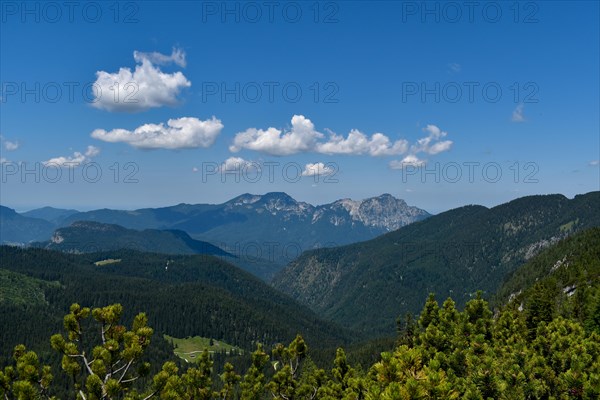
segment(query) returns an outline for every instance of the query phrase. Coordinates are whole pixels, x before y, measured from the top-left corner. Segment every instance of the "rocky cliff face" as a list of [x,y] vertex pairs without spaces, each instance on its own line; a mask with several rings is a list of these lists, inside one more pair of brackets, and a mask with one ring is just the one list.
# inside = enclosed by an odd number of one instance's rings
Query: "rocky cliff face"
[[342,199],[332,203],[316,206],[303,202],[298,202],[285,193],[274,192],[261,195],[244,194],[226,203],[228,210],[234,212],[240,209],[251,210],[261,214],[265,210],[274,215],[280,215],[286,219],[286,215],[299,217],[314,224],[320,221],[336,226],[348,225],[350,227],[358,225],[366,227],[381,229],[381,233],[394,230],[411,223],[428,217],[430,214],[419,208],[407,205],[405,201],[387,194],[362,200]]

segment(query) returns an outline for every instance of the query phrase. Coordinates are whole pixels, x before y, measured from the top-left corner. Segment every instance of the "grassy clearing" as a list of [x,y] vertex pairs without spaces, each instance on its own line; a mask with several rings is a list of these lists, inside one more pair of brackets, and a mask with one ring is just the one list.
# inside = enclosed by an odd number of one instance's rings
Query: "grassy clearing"
[[184,339],[172,337],[168,335],[164,335],[165,340],[174,344],[174,354],[188,362],[194,362],[197,358],[199,354],[205,350],[207,350],[211,353],[225,351],[228,355],[233,351],[237,353],[242,351],[239,348],[221,341],[198,336],[185,338]]
[[579,222],[578,218],[577,220],[573,221],[571,221],[563,225],[559,228],[561,232],[569,231],[573,229],[573,226]]
[[99,261],[98,261],[93,264],[96,266],[101,266],[118,263],[121,262],[121,259],[107,259]]

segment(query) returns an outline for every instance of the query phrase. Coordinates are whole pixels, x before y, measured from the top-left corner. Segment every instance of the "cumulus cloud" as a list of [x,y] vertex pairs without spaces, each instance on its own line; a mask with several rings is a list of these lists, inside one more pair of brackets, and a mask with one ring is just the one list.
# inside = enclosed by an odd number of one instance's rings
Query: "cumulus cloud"
[[318,140],[324,136],[322,133],[316,131],[313,123],[302,115],[294,115],[291,121],[291,129],[285,132],[281,130],[271,127],[265,130],[253,128],[248,129],[243,132],[237,133],[232,144],[229,149],[233,152],[238,152],[243,149],[254,150],[273,155],[281,156],[294,154],[313,150]]
[[336,173],[335,169],[321,162],[316,163],[310,163],[306,164],[304,169],[301,176],[311,177],[316,176],[328,176]]
[[19,142],[15,141],[14,142],[10,141],[5,141],[4,144],[5,149],[8,151],[13,151],[18,149],[20,145],[19,146]]
[[403,169],[410,166],[413,167],[421,167],[425,165],[426,161],[421,159],[414,155],[408,155],[401,160],[394,160],[389,163],[390,169]]
[[419,158],[417,154],[424,153],[434,155],[450,150],[453,144],[453,142],[449,140],[441,140],[447,136],[447,132],[443,131],[436,125],[428,124],[423,130],[428,135],[418,140],[410,148],[409,154],[401,160],[394,160],[389,163],[391,169],[402,169],[408,166],[417,167],[421,167],[426,164],[427,160]]
[[145,149],[167,149],[204,148],[210,147],[213,144],[223,128],[221,121],[213,116],[212,119],[203,121],[197,118],[189,117],[185,117],[177,119],[169,119],[166,125],[162,123],[158,124],[145,124],[132,131],[125,129],[115,129],[108,131],[101,129],[96,129],[91,133],[91,137],[100,140],[113,143],[120,142],[127,143],[136,148]]
[[[406,155],[403,159],[390,162],[390,167],[394,169],[401,169],[407,166],[420,167],[426,164],[427,160],[419,157],[421,153],[435,155],[450,150],[453,144],[451,140],[445,139],[448,134],[435,125],[428,125],[422,130],[428,134],[411,145],[404,138],[393,141],[383,133],[375,133],[370,137],[356,129],[351,130],[346,137],[331,132],[328,138],[323,134],[315,130],[314,124],[308,119],[302,115],[293,115],[291,128],[285,131],[272,127],[265,130],[252,128],[236,134],[233,143],[229,149],[233,152],[238,152],[244,149],[257,151],[273,155],[282,156],[305,152],[333,155],[351,155],[388,156]],[[328,171],[323,163],[306,164],[303,175],[308,177],[312,174],[326,174],[334,170]]]
[[317,153],[332,154],[347,154],[356,155],[367,154],[373,156],[385,156],[402,154],[406,152],[408,148],[408,142],[405,140],[398,140],[394,143],[385,135],[381,133],[375,133],[369,138],[360,131],[353,129],[346,138],[340,135],[332,134],[328,142],[317,144],[316,149]]
[[331,133],[328,141],[321,141],[326,137],[323,133],[316,131],[314,125],[311,120],[302,115],[294,115],[291,121],[291,129],[285,131],[272,127],[265,130],[252,128],[236,134],[234,141],[230,148],[231,152],[238,152],[243,149],[254,150],[273,155],[284,156],[304,152],[314,152],[324,154],[337,154],[358,155],[367,154],[373,156],[386,156],[406,153],[408,146],[407,140],[400,140],[393,142],[385,135],[381,133],[375,133],[370,137],[355,129],[350,132],[347,137]]
[[592,166],[596,166],[600,165],[600,160],[593,160],[589,162],[589,165]]
[[134,51],[134,60],[138,63],[143,63],[144,60],[147,60],[154,64],[161,65],[166,65],[171,63],[175,63],[181,67],[186,67],[186,58],[185,53],[181,49],[173,48],[171,55],[165,55],[157,52],[153,52],[149,53],[145,52]]
[[52,158],[42,163],[45,165],[68,166],[76,166],[90,162],[92,158],[96,156],[100,153],[100,149],[94,146],[89,145],[84,153],[78,152],[74,152],[72,156],[63,156]]
[[113,112],[138,112],[158,107],[177,105],[178,97],[182,89],[191,86],[191,82],[181,72],[163,73],[157,65],[162,65],[174,63],[180,66],[185,66],[185,54],[180,50],[174,49],[170,56],[157,53],[146,53],[134,51],[134,59],[138,64],[133,72],[128,68],[120,68],[118,72],[111,73],[104,71],[95,72],[97,78],[92,88],[94,98],[93,107]]
[[8,151],[12,151],[17,150],[20,146],[19,142],[17,141],[13,141],[7,140],[4,136],[0,135],[0,143],[1,141],[3,147]]
[[524,104],[519,104],[515,109],[512,114],[511,121],[514,122],[520,123],[521,122],[525,122],[526,120],[524,114]]
[[260,167],[258,163],[251,161],[246,160],[240,157],[230,157],[223,162],[219,167],[219,172],[250,172],[256,170]]
[[426,137],[419,139],[415,145],[411,146],[411,153],[415,154],[423,152],[433,155],[449,150],[454,142],[448,140],[442,141],[439,140],[447,136],[447,132],[445,132],[435,125],[427,125],[423,130],[429,134]]

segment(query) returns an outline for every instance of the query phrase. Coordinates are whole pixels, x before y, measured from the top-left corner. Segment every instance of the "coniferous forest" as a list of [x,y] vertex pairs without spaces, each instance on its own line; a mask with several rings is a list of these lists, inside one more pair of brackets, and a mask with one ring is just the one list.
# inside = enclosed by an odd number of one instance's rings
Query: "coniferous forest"
[[600,1],[280,0],[0,0],[0,400],[600,400]]
[[[591,228],[574,235],[541,252],[507,278],[490,304],[479,291],[460,310],[451,298],[439,299],[432,293],[425,300],[420,312],[398,316],[396,333],[385,338],[364,337],[327,322],[255,278],[210,256],[169,256],[169,268],[165,270],[165,255],[131,252],[73,255],[38,249],[1,248],[3,370],[0,376],[0,389],[5,399],[71,398],[90,399],[462,399],[597,399],[600,395],[600,228]],[[181,338],[193,333],[233,342],[241,348],[238,353],[203,352],[190,364],[173,355],[173,344],[162,337],[163,332]],[[98,269],[93,259],[122,260]]]

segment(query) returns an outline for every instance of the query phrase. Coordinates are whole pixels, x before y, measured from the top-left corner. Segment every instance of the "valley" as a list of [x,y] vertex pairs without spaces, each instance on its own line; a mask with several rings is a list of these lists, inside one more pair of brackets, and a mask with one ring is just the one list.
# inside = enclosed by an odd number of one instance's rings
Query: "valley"
[[[439,351],[435,357],[449,357],[447,351],[472,351],[445,325],[454,320],[455,329],[478,333],[483,322],[499,332],[481,331],[490,346],[507,346],[495,336],[507,334],[504,318],[513,318],[524,327],[518,340],[538,340],[546,324],[568,320],[583,327],[587,344],[600,333],[600,213],[600,191],[568,198],[559,195],[523,197],[497,207],[467,206],[416,221],[365,242],[306,251],[277,273],[271,285],[234,265],[235,257],[214,245],[193,239],[184,230],[135,229],[94,221],[78,221],[65,228],[58,228],[49,241],[20,246],[0,246],[0,319],[5,327],[0,334],[1,363],[8,366],[12,349],[22,343],[50,362],[57,359],[48,350],[48,337],[61,330],[61,315],[74,303],[101,310],[106,304],[118,303],[125,321],[133,319],[137,313],[144,312],[156,336],[148,350],[148,357],[155,362],[152,374],[162,374],[158,368],[162,362],[173,363],[188,372],[214,364],[205,385],[221,387],[217,371],[250,370],[263,348],[269,351],[271,362],[260,364],[271,381],[262,391],[289,372],[277,368],[291,359],[307,368],[325,368],[334,356],[336,364],[346,357],[358,367],[377,371],[417,351]],[[320,387],[306,369],[302,376],[290,375],[293,384],[327,391],[328,383]],[[451,347],[443,347],[433,337],[432,325],[436,323]],[[355,387],[356,393],[373,390],[366,376],[353,374],[365,388]],[[310,344],[310,361],[295,349],[304,343]],[[445,388],[450,393],[469,391],[456,382]],[[33,320],[44,320],[26,332],[20,327]],[[456,371],[451,357],[443,368]],[[447,299],[440,309],[434,298]],[[280,343],[291,343],[287,350]],[[61,374],[54,365],[53,374]]]
[[600,400],[600,1],[270,1],[26,1],[0,1],[0,400]]

